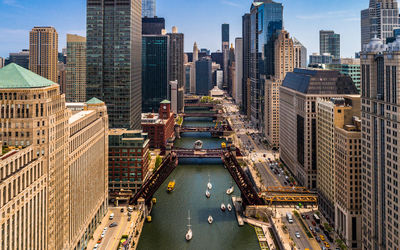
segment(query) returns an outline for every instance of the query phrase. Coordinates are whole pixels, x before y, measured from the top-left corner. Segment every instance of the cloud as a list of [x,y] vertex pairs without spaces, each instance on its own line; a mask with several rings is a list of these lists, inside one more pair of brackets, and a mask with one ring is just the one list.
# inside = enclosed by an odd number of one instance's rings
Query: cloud
[[23,8],[23,6],[18,3],[17,0],[3,0],[3,2],[2,0],[3,4],[8,5],[14,7]]
[[234,7],[242,8],[243,6],[241,4],[237,3],[227,0],[221,0],[221,4],[222,3],[226,5],[228,5]]

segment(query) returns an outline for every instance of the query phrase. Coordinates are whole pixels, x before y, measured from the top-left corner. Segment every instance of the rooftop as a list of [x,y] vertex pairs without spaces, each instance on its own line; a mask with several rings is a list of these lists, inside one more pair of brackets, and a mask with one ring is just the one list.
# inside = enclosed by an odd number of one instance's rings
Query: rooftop
[[163,104],[170,104],[172,103],[168,100],[164,100],[160,103]]
[[92,113],[96,111],[93,110],[90,110],[86,111],[82,111],[73,115],[69,118],[69,124],[71,124],[75,122]]
[[57,83],[55,83],[47,79],[28,70],[14,63],[12,63],[0,69],[0,89],[8,89],[31,88],[39,88],[48,87]]
[[104,102],[99,99],[95,97],[92,98],[85,103],[87,104],[104,104]]

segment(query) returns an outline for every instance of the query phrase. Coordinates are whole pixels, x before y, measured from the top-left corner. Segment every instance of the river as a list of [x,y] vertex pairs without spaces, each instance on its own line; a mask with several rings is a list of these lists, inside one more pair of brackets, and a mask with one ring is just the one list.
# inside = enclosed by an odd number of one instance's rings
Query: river
[[[184,159],[179,161],[179,165],[154,195],[158,200],[151,213],[152,223],[145,223],[138,247],[139,250],[181,250],[186,249],[203,250],[222,250],[226,249],[233,250],[247,250],[260,249],[254,229],[249,224],[242,227],[238,226],[234,211],[230,212],[222,212],[220,208],[221,202],[232,204],[230,197],[226,194],[226,190],[234,183],[235,188],[234,195],[239,196],[240,194],[229,173],[224,167],[220,159]],[[184,133],[182,138],[176,140],[175,146],[183,148],[193,148],[193,143],[199,139],[203,141],[203,148],[219,148],[224,140],[211,137],[210,133]],[[186,118],[184,125],[197,126],[213,126],[212,121],[205,118],[197,119]],[[188,242],[184,239],[187,231],[189,209],[193,234],[192,240]],[[213,185],[210,199],[205,198],[205,193],[209,174]],[[171,193],[166,192],[168,181],[176,180],[175,190]],[[214,223],[210,225],[207,221],[209,215],[213,215]]]

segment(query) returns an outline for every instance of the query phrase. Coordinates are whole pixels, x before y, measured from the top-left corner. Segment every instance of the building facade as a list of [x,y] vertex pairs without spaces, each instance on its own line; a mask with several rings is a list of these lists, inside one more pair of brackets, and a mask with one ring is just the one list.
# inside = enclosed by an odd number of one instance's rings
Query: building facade
[[236,75],[235,82],[236,83],[235,94],[233,97],[237,105],[238,104],[240,108],[241,110],[242,108],[243,103],[242,105],[243,96],[242,98],[243,88],[243,39],[241,38],[236,38],[235,41],[235,51],[236,49],[235,58],[235,71]]
[[328,53],[332,55],[334,59],[340,59],[340,34],[336,34],[334,31],[320,30],[319,34],[320,36],[320,54],[322,55],[326,53]]
[[386,38],[393,37],[393,32],[394,28],[400,27],[399,22],[399,12],[397,0],[369,0],[369,8],[365,9],[361,11],[361,48],[369,43],[372,38],[376,37],[382,39],[385,44]]
[[399,238],[399,206],[398,177],[400,173],[398,167],[400,163],[399,156],[399,146],[400,124],[399,111],[400,97],[399,93],[400,43],[399,38],[393,43],[387,45],[380,39],[374,38],[363,49],[361,56],[361,85],[362,107],[362,167],[363,171],[362,184],[362,231],[362,239],[363,249],[396,249],[400,245]]
[[57,82],[60,86],[60,92],[61,94],[65,94],[66,90],[66,65],[62,62],[58,62],[57,65]]
[[163,31],[164,29],[165,31],[165,20],[164,18],[156,17],[151,17],[153,18],[147,17],[143,17],[142,20],[142,35],[161,35]]
[[307,66],[307,48],[299,41],[295,38],[293,36],[292,41],[293,39],[294,53],[294,68],[306,68]]
[[184,113],[184,101],[185,85],[184,74],[185,76],[184,67],[184,33],[178,33],[177,27],[176,29],[175,25],[172,29],[172,33],[168,33],[169,39],[169,71],[168,69],[169,75],[169,81],[177,81],[178,83],[177,89],[178,87],[177,106],[178,104],[177,110],[174,110],[174,112],[179,113]]
[[6,65],[13,63],[14,63],[26,69],[29,69],[29,51],[30,50],[26,49],[20,52],[14,53],[10,53],[8,59],[6,59],[5,64]]
[[110,121],[110,127],[115,128],[125,128],[140,129],[142,94],[141,64],[142,58],[142,43],[141,0],[134,0],[130,1],[118,0],[110,4],[105,0],[87,0],[87,78],[86,82],[87,86],[86,90],[87,100],[96,97],[102,100],[106,103]]
[[333,56],[332,55],[328,53],[322,54],[322,55],[317,53],[313,53],[313,54],[309,56],[309,65],[324,64],[332,64],[333,60]]
[[164,100],[169,98],[169,68],[168,64],[169,54],[169,36],[165,35],[143,35],[142,38],[143,42],[142,47],[142,113],[149,113],[153,112],[159,108],[159,103]]
[[222,43],[223,62],[222,67],[224,74],[223,88],[227,89],[228,87],[228,83],[229,57],[229,47],[230,39],[229,28],[229,24],[225,23],[221,25]]
[[265,82],[265,115],[264,119],[265,123],[264,127],[265,135],[270,145],[275,148],[279,148],[279,115],[280,117],[279,108],[279,89],[287,73],[294,71],[294,44],[287,31],[283,30],[278,33],[274,46],[275,54],[274,53],[275,63],[275,75],[269,77]]
[[5,58],[0,57],[0,68],[3,68],[5,65]]
[[143,132],[147,133],[150,140],[150,148],[157,149],[165,149],[167,144],[168,140],[174,138],[175,126],[175,120],[174,115],[171,111],[171,101],[165,100],[160,103],[159,113],[142,113],[142,122]]
[[111,129],[109,136],[109,166],[108,170],[109,174],[109,198],[119,201],[127,201],[140,189],[146,178],[148,171],[150,155],[149,154],[149,147],[150,141],[147,136],[147,134],[137,130],[115,129]]
[[156,0],[142,0],[142,16],[145,17],[149,17],[151,18],[156,16]]
[[66,70],[66,100],[69,102],[83,102],[87,101],[86,98],[86,38],[78,35],[67,34],[67,54],[66,61],[67,59]]
[[[0,244],[6,244],[12,249],[80,249],[85,247],[89,238],[107,210],[107,155],[105,150],[108,146],[108,123],[106,108],[103,102],[85,105],[85,110],[72,115],[72,111],[66,108],[65,97],[61,95],[57,84],[15,64],[10,64],[0,70],[0,104],[3,108],[0,114],[1,133],[0,138],[4,146],[22,148],[16,155],[21,154],[18,164],[11,167],[6,164],[4,169],[10,174],[15,171],[7,180],[13,180],[14,184],[19,176],[26,179],[22,181],[27,192],[32,187],[33,193],[29,194],[29,199],[20,199],[28,194],[21,191],[19,199],[16,188],[7,193],[15,195],[13,200],[8,199],[6,204],[2,203],[1,209],[17,201],[18,209],[14,210],[16,217],[6,221],[1,220],[1,227],[6,230],[1,234]],[[29,205],[30,199],[37,196],[35,201]],[[16,171],[17,166],[21,171]],[[43,211],[41,204],[45,206]]]
[[280,116],[280,128],[279,137],[280,155],[281,159],[296,179],[299,185],[315,190],[317,186],[317,98],[327,99],[349,95],[357,94],[358,92],[354,84],[349,76],[343,75],[336,71],[295,69],[294,72],[288,72],[280,89],[280,114],[285,114]]
[[195,94],[196,92],[196,62],[197,62],[199,58],[198,55],[199,51],[198,49],[197,44],[195,41],[193,48],[193,53],[191,65],[190,74],[190,92],[191,94]]
[[[330,223],[334,225],[335,219],[336,173],[336,155],[335,146],[336,140],[335,128],[338,127],[342,129],[345,125],[351,125],[354,117],[360,118],[360,96],[353,96],[355,97],[334,98],[329,100],[319,99],[317,101],[317,180],[318,204],[319,209]],[[361,156],[353,156],[357,158]]]
[[212,64],[211,59],[207,58],[202,58],[196,62],[196,95],[203,95],[207,96],[210,90],[213,88],[212,83]]
[[348,75],[351,77],[359,92],[360,92],[361,88],[360,83],[361,85],[361,72],[360,61],[358,60],[353,59],[353,61],[345,60],[341,59],[341,64],[328,64],[324,67],[327,69],[334,70],[338,71],[343,74]]
[[58,52],[58,34],[54,27],[35,27],[30,31],[29,44],[29,69],[33,72],[42,76],[48,79],[53,82],[57,82],[57,74]]
[[243,88],[242,93],[242,112],[248,116],[249,118],[250,116],[250,110],[252,110],[247,108],[250,107],[250,99],[246,98],[251,95],[249,94],[250,90],[247,86],[247,84],[250,78],[250,67],[251,63],[250,61],[251,55],[250,51],[251,39],[251,22],[250,18],[251,16],[250,14],[246,14],[242,16],[242,26],[243,48],[243,53],[242,58],[243,56],[242,78],[242,84]]

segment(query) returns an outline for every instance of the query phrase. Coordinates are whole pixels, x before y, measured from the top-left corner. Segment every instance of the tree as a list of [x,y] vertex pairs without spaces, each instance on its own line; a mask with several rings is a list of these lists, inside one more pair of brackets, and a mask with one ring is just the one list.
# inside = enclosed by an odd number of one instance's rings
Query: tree
[[332,232],[333,229],[332,228],[328,223],[324,223],[324,225],[325,229],[329,232]]
[[161,156],[157,155],[155,163],[155,167],[154,170],[157,170],[161,164],[162,163],[162,159]]

